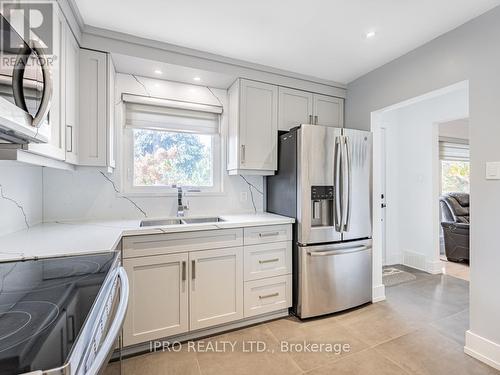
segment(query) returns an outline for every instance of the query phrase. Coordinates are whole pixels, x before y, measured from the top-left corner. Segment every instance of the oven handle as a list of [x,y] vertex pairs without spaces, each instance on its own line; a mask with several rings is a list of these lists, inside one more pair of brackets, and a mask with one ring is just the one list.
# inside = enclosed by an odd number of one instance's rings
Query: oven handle
[[109,358],[109,355],[113,349],[114,345],[122,327],[126,312],[129,298],[129,282],[125,271],[123,267],[118,268],[118,277],[120,280],[120,301],[115,314],[114,319],[104,340],[91,366],[86,373],[88,375],[95,375],[101,373]]

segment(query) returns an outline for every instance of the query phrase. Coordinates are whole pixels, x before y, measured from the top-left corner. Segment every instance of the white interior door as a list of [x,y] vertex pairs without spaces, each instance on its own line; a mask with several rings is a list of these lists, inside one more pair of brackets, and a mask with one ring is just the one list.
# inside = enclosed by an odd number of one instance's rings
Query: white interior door
[[380,138],[381,152],[380,156],[381,158],[380,163],[381,177],[380,175],[381,191],[380,196],[381,218],[381,237],[382,255],[382,259],[383,265],[387,265],[386,246],[387,237],[386,232],[386,222],[387,200],[386,191],[387,169],[386,136],[386,128],[380,128]]

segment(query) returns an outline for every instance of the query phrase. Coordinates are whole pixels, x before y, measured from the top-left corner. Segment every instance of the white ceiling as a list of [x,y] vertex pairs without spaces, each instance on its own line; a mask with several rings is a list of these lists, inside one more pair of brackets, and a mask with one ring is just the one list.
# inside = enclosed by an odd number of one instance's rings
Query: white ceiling
[[[213,0],[209,1],[193,0],[75,0],[85,23],[89,25],[174,44],[342,83],[346,83],[400,56],[500,4],[500,0],[300,0]],[[367,39],[365,34],[370,31],[376,31],[375,37]]]

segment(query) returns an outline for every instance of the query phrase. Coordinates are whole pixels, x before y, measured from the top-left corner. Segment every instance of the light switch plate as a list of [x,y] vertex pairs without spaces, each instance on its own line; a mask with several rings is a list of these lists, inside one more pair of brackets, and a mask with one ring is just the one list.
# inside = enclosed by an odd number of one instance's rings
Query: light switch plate
[[500,162],[487,162],[486,165],[486,179],[489,180],[500,180]]

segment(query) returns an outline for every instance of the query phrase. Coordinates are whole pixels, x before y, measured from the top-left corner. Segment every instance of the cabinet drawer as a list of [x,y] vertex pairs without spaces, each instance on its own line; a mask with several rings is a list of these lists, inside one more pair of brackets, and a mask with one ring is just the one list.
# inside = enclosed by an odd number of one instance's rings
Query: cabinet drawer
[[270,277],[283,275],[291,273],[292,263],[292,241],[287,241],[285,242],[280,242],[265,244],[246,246],[244,252],[244,275],[245,281],[254,280]]
[[276,277],[259,280],[245,282],[244,295],[244,313],[245,317],[249,317],[275,311],[291,307],[292,303],[292,275],[285,275]]
[[268,226],[250,227],[244,229],[244,244],[247,245],[286,241],[292,241],[292,228],[290,224],[285,224],[283,225],[274,225]]
[[124,237],[123,241],[123,258],[129,258],[192,251],[242,246],[243,242],[243,229],[222,229],[218,230],[185,232]]

